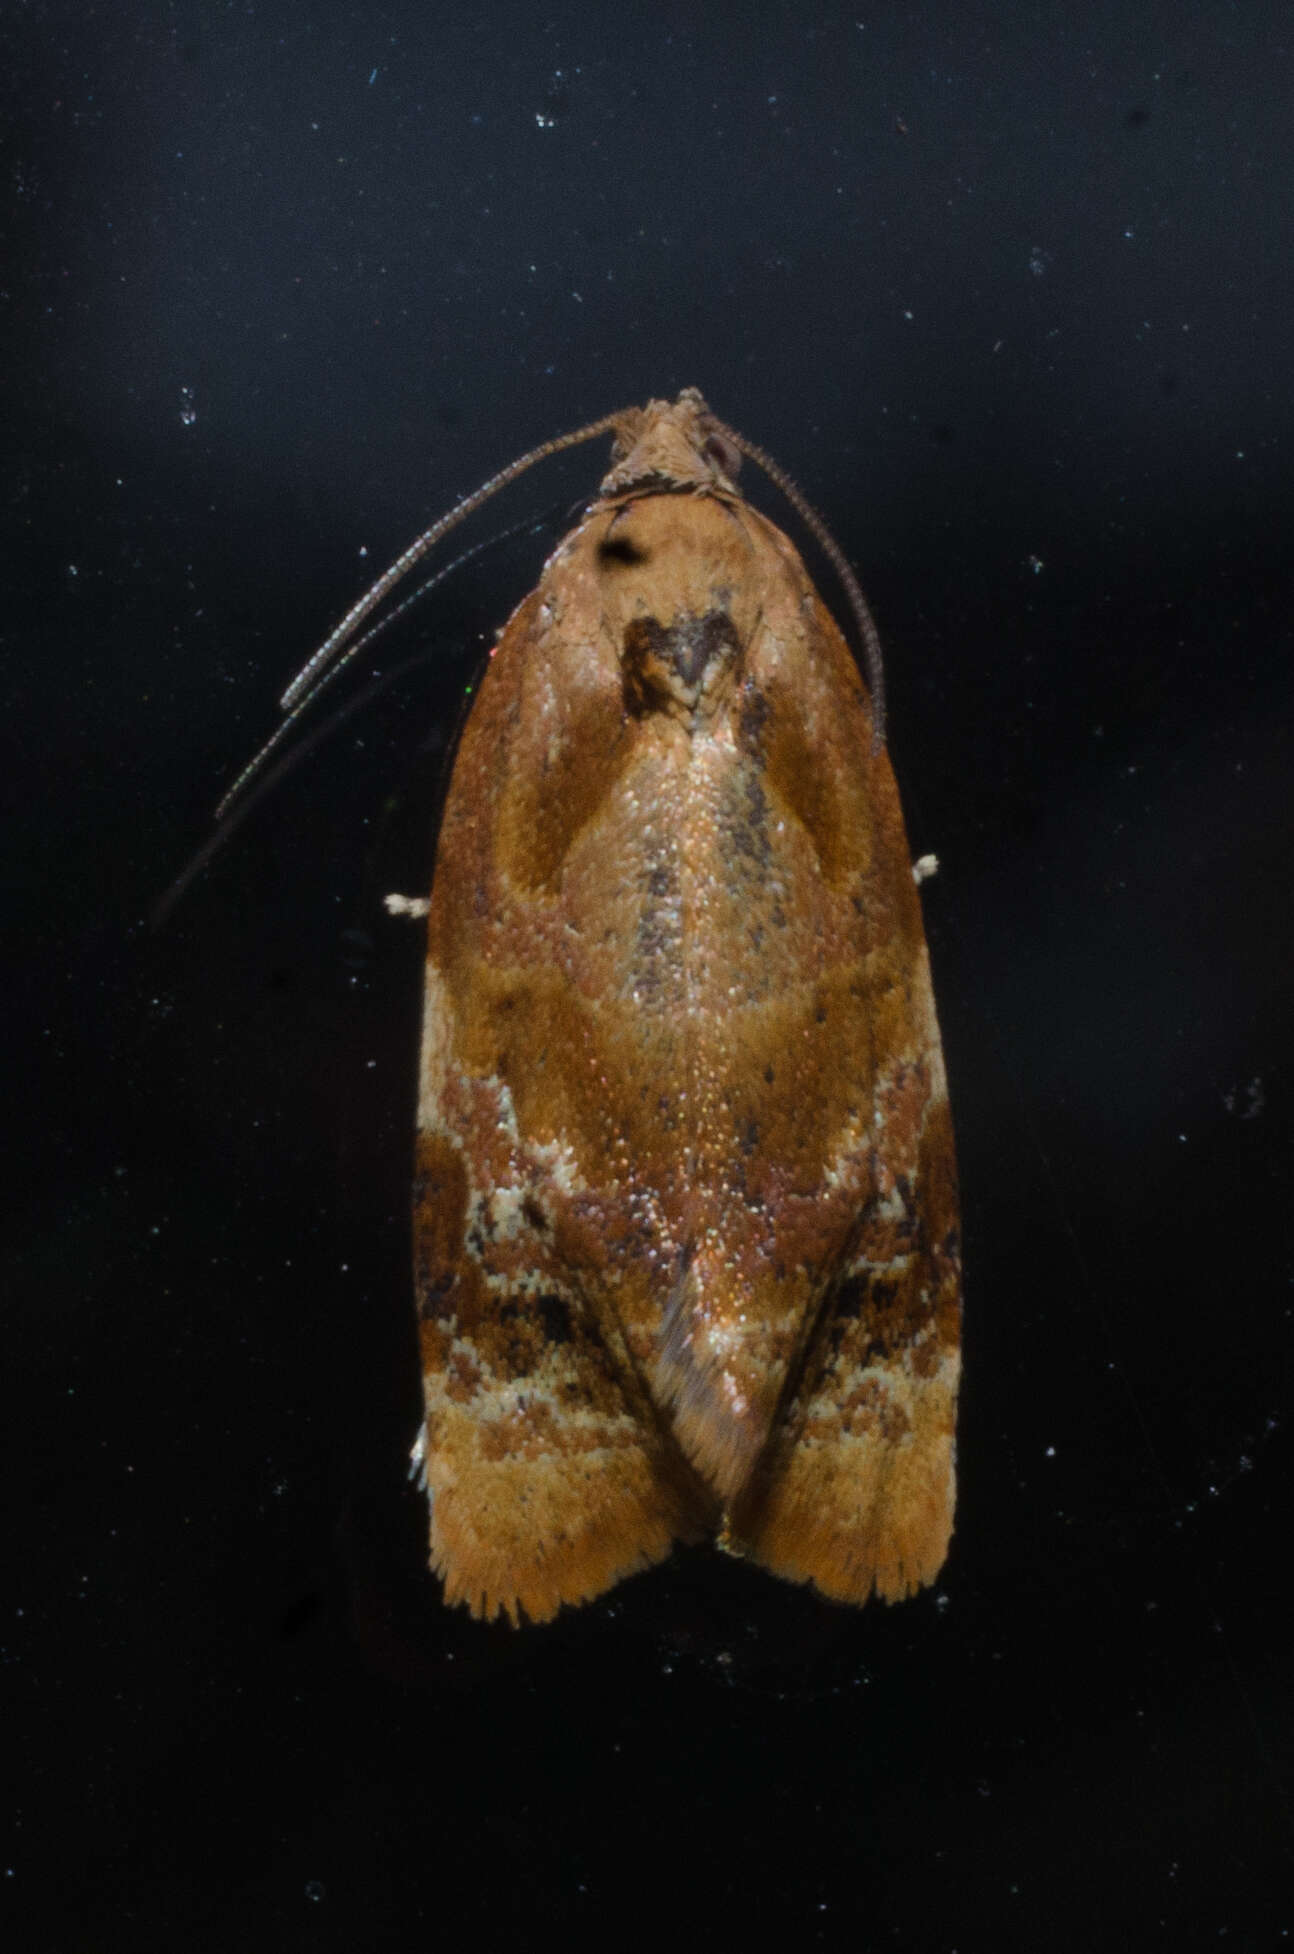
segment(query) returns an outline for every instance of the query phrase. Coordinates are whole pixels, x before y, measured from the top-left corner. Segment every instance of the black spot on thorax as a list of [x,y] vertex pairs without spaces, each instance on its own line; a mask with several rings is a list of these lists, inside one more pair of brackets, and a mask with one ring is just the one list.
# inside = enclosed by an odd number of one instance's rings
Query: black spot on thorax
[[645,564],[649,559],[649,552],[641,548],[631,536],[622,533],[607,536],[597,545],[597,555],[600,562],[605,565],[635,566]]

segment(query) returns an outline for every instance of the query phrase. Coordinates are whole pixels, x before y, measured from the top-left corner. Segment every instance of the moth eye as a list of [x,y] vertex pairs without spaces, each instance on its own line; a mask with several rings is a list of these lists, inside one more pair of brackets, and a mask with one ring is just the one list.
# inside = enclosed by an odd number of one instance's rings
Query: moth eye
[[742,459],[740,451],[726,436],[713,432],[704,441],[702,451],[704,458],[719,469],[731,482],[735,482],[739,473]]

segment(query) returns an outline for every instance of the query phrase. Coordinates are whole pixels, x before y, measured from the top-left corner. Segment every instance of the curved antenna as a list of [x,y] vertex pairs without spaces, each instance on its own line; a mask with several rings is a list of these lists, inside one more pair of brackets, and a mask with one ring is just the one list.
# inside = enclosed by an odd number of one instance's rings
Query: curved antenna
[[249,772],[237,803],[228,808],[204,844],[198,849],[150,912],[149,927],[155,931],[164,926],[184,895],[200,875],[223,850],[237,830],[274,788],[314,751],[354,718],[372,700],[381,696],[409,672],[428,663],[436,653],[425,651],[375,676],[370,683],[323,722],[306,733],[270,767],[270,742],[258,757],[258,778],[252,784]]
[[215,808],[214,819],[219,823],[263,771],[316,700],[358,656],[428,594],[480,554],[517,535],[541,528],[552,513],[551,509],[538,519],[528,518],[474,544],[426,580],[353,641],[339,650],[328,667],[321,667],[284,716],[279,725],[236,776]]
[[220,854],[239,826],[275,785],[367,704],[412,670],[428,662],[432,654],[424,652],[375,675],[368,686],[316,730],[302,736],[287,752],[280,751],[306,712],[363,650],[430,592],[478,555],[517,535],[542,528],[562,505],[554,504],[538,519],[529,517],[472,545],[411,593],[366,632],[316,681],[233,782],[216,808],[216,827],[150,912],[150,928],[161,928],[185,893],[210,862]]
[[359,627],[397,583],[448,533],[480,505],[538,461],[618,428],[631,410],[620,410],[578,429],[546,441],[507,465],[425,531],[348,611],[285,690],[280,703],[284,711],[291,711],[348,644]]
[[865,666],[872,707],[874,749],[883,745],[885,736],[885,696],[883,658],[879,635],[869,607],[851,565],[824,522],[788,475],[762,450],[707,410],[708,420],[712,430],[733,443],[736,449],[759,467],[782,492],[828,556],[846,592],[862,641]]

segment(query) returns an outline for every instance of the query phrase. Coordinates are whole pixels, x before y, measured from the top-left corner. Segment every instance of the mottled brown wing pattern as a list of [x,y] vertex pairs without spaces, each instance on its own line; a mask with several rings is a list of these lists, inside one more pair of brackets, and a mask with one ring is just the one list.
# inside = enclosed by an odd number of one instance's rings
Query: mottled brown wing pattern
[[414,1225],[433,1565],[474,1613],[543,1620],[708,1531],[774,1571],[854,1602],[907,1593],[938,1571],[951,1529],[959,1284],[952,1140],[920,913],[896,791],[854,662],[786,537],[744,502],[713,455],[695,395],[641,414],[598,500],[505,629],[464,732],[444,816],[430,906]]

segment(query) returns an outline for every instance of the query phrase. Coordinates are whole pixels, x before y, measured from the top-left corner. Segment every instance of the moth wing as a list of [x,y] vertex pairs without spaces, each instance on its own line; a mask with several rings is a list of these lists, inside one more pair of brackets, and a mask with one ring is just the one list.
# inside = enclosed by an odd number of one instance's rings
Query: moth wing
[[[588,774],[611,764],[622,718],[619,692],[548,681],[562,642],[533,596],[508,624],[465,728],[442,826],[429,920],[414,1217],[415,1282],[421,1326],[431,1558],[450,1602],[464,1601],[475,1616],[543,1621],[663,1558],[676,1538],[696,1538],[714,1508],[662,1428],[616,1318],[597,1289],[598,1265],[618,1260],[596,1210],[595,1165],[605,1162],[603,1060],[590,1067],[585,1044],[596,1037],[596,1018],[565,963],[593,934],[567,929],[554,890]],[[577,736],[564,737],[531,704],[536,693],[551,712],[583,711]],[[566,787],[554,777],[557,751],[581,768]]]
[[[537,1215],[545,1197],[542,1173],[527,1173],[523,1192],[505,1173],[482,1178],[478,1151],[472,1186],[456,1137],[425,1131],[419,1135],[415,1198],[415,1288],[419,1306],[425,1409],[423,1452],[431,1510],[429,1550],[448,1602],[465,1602],[473,1616],[547,1621],[564,1605],[584,1602],[667,1555],[676,1537],[692,1538],[698,1530],[682,1463],[661,1445],[624,1353],[610,1348],[568,1272],[554,1265],[541,1223],[522,1219],[508,1241],[488,1243],[480,1259],[462,1253],[465,1236],[489,1224],[501,1231],[509,1211],[532,1203]],[[482,1119],[494,1134],[498,1121],[483,1092]],[[506,1249],[515,1253],[516,1281],[508,1282]]]
[[857,1232],[827,1283],[804,1354],[752,1480],[728,1513],[727,1542],[769,1570],[850,1603],[905,1597],[934,1578],[947,1555],[955,1498],[955,1412],[960,1363],[960,1269],[956,1167],[945,1076],[920,907],[893,773],[886,752],[872,750],[869,712],[843,639],[819,600],[810,632],[812,686],[838,701],[843,741],[823,733],[847,815],[838,825],[841,887],[850,888],[853,918],[842,935],[839,969],[853,1001],[848,1020],[837,1024],[837,1066],[871,1110],[870,1132],[842,1125],[830,1180],[869,1188]]
[[916,1116],[912,1170],[898,1199],[899,1221],[886,1214],[883,1194],[818,1332],[798,1387],[778,1423],[755,1484],[731,1526],[749,1557],[784,1578],[811,1582],[827,1596],[858,1605],[875,1593],[887,1602],[903,1599],[935,1579],[947,1555],[955,1506],[955,1415],[960,1366],[960,1268],[952,1133],[937,1044],[902,1087]]

